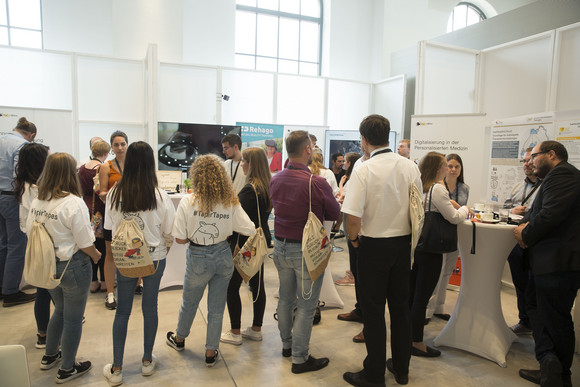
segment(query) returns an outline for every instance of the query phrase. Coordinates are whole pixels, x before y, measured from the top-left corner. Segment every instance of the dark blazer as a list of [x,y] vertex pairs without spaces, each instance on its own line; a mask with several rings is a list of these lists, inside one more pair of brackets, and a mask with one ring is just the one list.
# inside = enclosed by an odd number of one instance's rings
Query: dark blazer
[[[256,194],[251,184],[246,184],[238,195],[239,200],[242,207],[249,217],[254,223],[256,228],[259,228],[258,209],[257,205],[259,201],[262,228],[267,244],[270,245],[271,241],[271,234],[269,229],[268,220],[271,211],[267,211],[267,200],[260,195],[258,195],[258,202],[256,200]],[[238,239],[238,234],[234,232],[231,239],[233,247],[237,241],[239,247],[241,248],[248,238],[247,236],[239,235],[239,242]]]
[[530,222],[522,232],[522,239],[529,248],[531,267],[535,275],[567,271],[580,271],[580,171],[572,165],[566,162],[561,162],[546,175],[530,210],[521,222]]

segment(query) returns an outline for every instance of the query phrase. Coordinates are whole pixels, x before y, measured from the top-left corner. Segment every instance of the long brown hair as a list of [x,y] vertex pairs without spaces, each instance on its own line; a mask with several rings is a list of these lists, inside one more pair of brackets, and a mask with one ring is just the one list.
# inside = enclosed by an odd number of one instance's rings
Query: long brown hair
[[76,172],[76,160],[69,154],[61,152],[48,155],[43,171],[37,180],[38,190],[38,199],[46,201],[65,197],[71,194],[80,197],[82,192],[78,176]]
[[349,164],[349,167],[345,174],[346,178],[345,183],[349,180],[355,165],[356,161],[362,157],[359,153],[355,152],[351,152],[346,155],[346,162],[350,163]]
[[463,163],[461,158],[458,154],[452,153],[451,154],[447,154],[446,158],[447,162],[454,160],[458,162],[460,164],[461,170],[457,180],[460,183],[464,183],[464,170]]
[[421,159],[418,167],[421,174],[421,179],[424,193],[427,193],[430,189],[437,181],[437,175],[439,170],[444,163],[447,163],[444,155],[438,152],[430,152]]
[[265,153],[262,148],[253,147],[242,150],[242,158],[249,164],[249,169],[248,174],[246,177],[246,182],[253,185],[259,195],[266,199],[266,203],[267,211],[271,211],[272,207],[271,200],[269,194],[269,187],[271,179],[271,173],[268,165],[268,161]]
[[111,208],[125,212],[133,212],[153,210],[157,208],[156,190],[158,190],[158,182],[155,170],[155,161],[153,151],[150,145],[142,141],[138,141],[128,146],[124,166],[124,171],[121,180],[112,188],[111,199]]
[[223,160],[215,155],[209,154],[207,155],[198,156],[189,171],[189,177],[192,182],[192,188],[193,196],[192,205],[198,205],[199,210],[204,214],[209,214],[216,206],[220,204],[226,207],[230,207],[238,204],[239,202],[230,178],[227,174],[224,165]]

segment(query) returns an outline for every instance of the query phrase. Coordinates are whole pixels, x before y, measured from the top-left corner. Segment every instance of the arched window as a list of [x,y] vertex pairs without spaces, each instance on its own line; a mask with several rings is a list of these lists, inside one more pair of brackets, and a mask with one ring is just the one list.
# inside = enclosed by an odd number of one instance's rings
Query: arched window
[[37,48],[43,48],[42,33],[41,0],[0,0],[0,45],[4,45]]
[[476,5],[472,3],[468,2],[460,2],[453,10],[449,18],[447,28],[447,32],[455,31],[470,25],[478,23],[483,20],[487,18],[485,13]]
[[322,24],[322,0],[236,0],[236,9],[235,67],[305,75],[320,75]]

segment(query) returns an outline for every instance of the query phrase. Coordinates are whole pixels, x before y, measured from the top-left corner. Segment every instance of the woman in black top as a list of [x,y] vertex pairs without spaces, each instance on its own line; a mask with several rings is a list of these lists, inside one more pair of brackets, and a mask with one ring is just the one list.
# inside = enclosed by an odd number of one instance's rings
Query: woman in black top
[[[247,183],[238,195],[241,206],[258,228],[260,224],[258,217],[258,202],[262,228],[268,245],[271,243],[271,236],[268,224],[268,218],[272,208],[269,192],[269,188],[271,176],[265,152],[260,148],[248,148],[243,151],[241,164]],[[242,344],[242,337],[258,341],[262,340],[261,328],[265,309],[266,299],[264,288],[263,269],[263,264],[260,271],[250,279],[249,283],[252,293],[254,302],[253,307],[254,316],[252,326],[241,332],[241,318],[242,306],[239,291],[242,282],[242,278],[237,270],[234,271],[227,290],[227,304],[231,325],[231,330],[222,334],[220,341],[236,345]],[[243,246],[248,237],[234,233],[231,238],[231,248],[233,253],[236,246]]]

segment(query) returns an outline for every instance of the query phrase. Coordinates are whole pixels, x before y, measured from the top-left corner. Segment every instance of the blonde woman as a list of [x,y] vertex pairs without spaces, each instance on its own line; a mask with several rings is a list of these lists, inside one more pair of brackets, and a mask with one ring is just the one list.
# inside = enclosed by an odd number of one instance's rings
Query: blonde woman
[[213,367],[219,358],[219,343],[228,285],[234,269],[231,251],[227,239],[234,231],[244,235],[250,236],[255,234],[255,226],[241,206],[233,188],[232,182],[225,169],[222,159],[214,155],[205,155],[197,158],[190,169],[189,176],[193,184],[191,194],[184,197],[179,204],[173,229],[173,235],[179,244],[190,243],[186,256],[186,269],[183,290],[183,295],[176,332],[167,332],[167,344],[179,352],[184,349],[185,339],[189,334],[200,301],[208,284],[208,310],[205,361],[207,367]]
[[332,190],[334,197],[339,193],[339,189],[337,183],[336,178],[334,174],[331,170],[326,168],[323,163],[323,154],[319,151],[314,151],[312,156],[312,160],[309,166],[312,174],[320,176],[324,178],[329,184]]
[[55,305],[55,309],[48,325],[45,355],[42,357],[40,368],[44,370],[52,368],[62,360],[55,382],[60,384],[76,378],[88,372],[91,367],[91,361],[76,362],[75,359],[82,333],[82,322],[92,276],[91,257],[94,263],[101,259],[101,254],[93,244],[95,238],[91,228],[86,205],[80,197],[82,193],[76,171],[76,161],[71,155],[64,153],[55,153],[48,157],[43,171],[38,180],[38,197],[32,201],[25,229],[29,234],[37,213],[39,221],[43,220],[46,230],[53,240],[57,260],[56,267],[57,275],[61,277],[61,282],[56,288],[48,290]]
[[[246,179],[246,184],[238,195],[241,206],[248,215],[254,224],[255,228],[259,227],[261,221],[263,231],[268,245],[271,241],[271,236],[268,224],[268,218],[272,208],[269,192],[269,187],[271,176],[266,155],[263,148],[246,148],[242,153],[241,165]],[[242,338],[258,341],[262,340],[261,330],[266,302],[263,273],[263,264],[260,271],[250,279],[249,283],[253,298],[253,324],[242,332],[241,325],[242,304],[240,299],[239,290],[242,282],[242,278],[236,269],[234,271],[227,290],[227,305],[232,329],[222,334],[220,341],[236,345],[242,344]],[[233,253],[236,244],[241,247],[246,243],[247,238],[234,233],[230,247]]]

